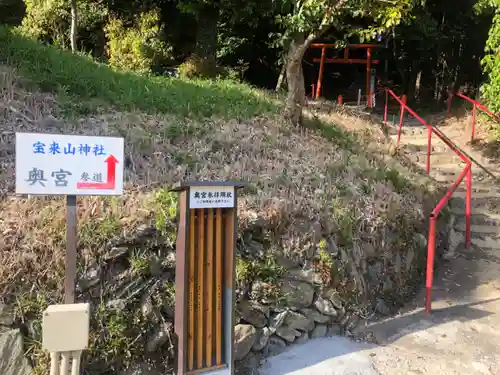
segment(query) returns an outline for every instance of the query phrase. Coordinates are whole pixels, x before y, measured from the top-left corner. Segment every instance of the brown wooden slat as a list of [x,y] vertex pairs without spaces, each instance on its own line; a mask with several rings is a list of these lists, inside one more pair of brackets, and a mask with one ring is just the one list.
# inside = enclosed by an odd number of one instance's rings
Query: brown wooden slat
[[189,284],[188,311],[189,326],[188,327],[188,370],[194,370],[194,352],[195,316],[195,232],[196,228],[195,223],[195,209],[190,209],[189,242],[189,260],[188,258],[189,266],[188,276]]
[[215,267],[216,271],[215,280],[216,283],[215,292],[216,301],[215,306],[215,341],[216,365],[222,365],[222,297],[223,275],[223,261],[222,242],[223,238],[222,223],[223,218],[222,216],[222,208],[217,208],[216,211],[215,250]]
[[197,350],[196,354],[197,360],[197,369],[203,368],[203,357],[204,335],[204,282],[205,250],[205,224],[204,209],[198,209],[198,236],[197,249],[198,247],[197,258],[198,275],[197,284],[198,288],[197,297],[198,298],[197,309]]
[[212,353],[213,345],[213,302],[214,280],[213,255],[214,223],[213,208],[208,209],[207,222],[207,269],[207,282],[206,287],[207,289],[206,300],[206,353],[205,366],[212,366],[213,351]]

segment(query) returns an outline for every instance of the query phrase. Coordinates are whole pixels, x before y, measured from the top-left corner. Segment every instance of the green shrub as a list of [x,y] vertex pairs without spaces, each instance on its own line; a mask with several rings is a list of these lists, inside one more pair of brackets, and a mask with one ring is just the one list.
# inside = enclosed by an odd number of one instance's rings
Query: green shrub
[[500,111],[500,55],[498,54],[500,50],[500,12],[497,12],[492,22],[492,25],[489,32],[489,37],[486,44],[485,50],[486,54],[482,61],[484,73],[488,74],[488,80],[481,88],[481,93],[489,108],[494,112]]
[[[51,43],[63,48],[68,48],[70,44],[70,25],[71,21],[70,2],[65,0],[53,0],[49,1],[39,0],[25,0],[26,10],[20,29],[23,35],[49,43]],[[77,32],[79,49],[87,51],[91,51],[98,56],[102,55],[104,48],[104,39],[103,26],[108,15],[108,9],[102,4],[86,1],[77,1],[78,11],[78,28]]]
[[128,71],[133,71],[139,73],[146,74],[159,71],[161,67],[169,62],[171,49],[164,43],[163,38],[162,31],[159,25],[160,15],[158,10],[141,13],[135,25],[127,27],[122,20],[115,18],[111,18],[105,28],[110,65],[118,69]]
[[179,74],[181,78],[191,79],[198,78],[202,78],[215,77],[218,72],[216,64],[212,59],[206,58],[201,58],[196,56],[192,56],[179,66]]

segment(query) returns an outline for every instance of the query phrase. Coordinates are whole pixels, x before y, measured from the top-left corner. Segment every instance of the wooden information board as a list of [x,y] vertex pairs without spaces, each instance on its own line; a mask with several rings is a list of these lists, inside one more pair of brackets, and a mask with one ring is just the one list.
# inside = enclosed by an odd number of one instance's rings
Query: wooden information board
[[178,354],[177,375],[209,374],[214,375],[233,375],[233,339],[234,277],[235,273],[234,261],[237,221],[237,190],[244,185],[232,182],[194,182],[186,183],[175,189],[179,194],[179,218],[176,249],[177,258],[176,265],[176,288],[175,331],[178,337]]

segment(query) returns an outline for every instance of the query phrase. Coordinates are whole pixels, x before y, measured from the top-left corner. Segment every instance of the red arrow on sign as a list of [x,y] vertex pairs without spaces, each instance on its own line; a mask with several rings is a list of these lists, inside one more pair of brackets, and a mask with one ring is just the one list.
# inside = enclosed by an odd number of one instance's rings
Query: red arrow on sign
[[96,189],[111,190],[115,189],[116,175],[116,164],[118,164],[118,160],[112,155],[111,155],[103,161],[107,164],[107,181],[104,183],[77,182],[77,189]]

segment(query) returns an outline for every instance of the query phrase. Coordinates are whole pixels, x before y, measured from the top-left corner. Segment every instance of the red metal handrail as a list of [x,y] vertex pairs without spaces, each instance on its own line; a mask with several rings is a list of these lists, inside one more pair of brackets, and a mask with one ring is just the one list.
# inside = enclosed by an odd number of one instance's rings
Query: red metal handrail
[[448,104],[447,108],[446,117],[449,118],[451,114],[451,110],[452,100],[455,95],[473,104],[472,118],[471,135],[470,140],[473,142],[475,134],[475,128],[477,109],[481,110],[500,123],[500,117],[492,112],[485,106],[479,102],[467,96],[460,92],[454,94],[450,94],[448,98]]
[[432,147],[432,134],[435,134],[442,141],[467,164],[453,185],[449,187],[444,197],[440,200],[431,213],[430,218],[427,257],[426,288],[426,296],[425,307],[427,312],[431,312],[431,294],[433,281],[437,219],[440,212],[447,203],[464,178],[466,178],[466,205],[465,209],[466,225],[466,247],[469,248],[471,240],[471,202],[472,180],[472,163],[468,156],[461,151],[460,149],[439,130],[429,124],[419,116],[400,98],[391,90],[387,89],[384,116],[384,123],[387,124],[389,94],[400,104],[400,123],[398,128],[397,147],[399,146],[405,111],[409,113],[428,129],[428,142],[426,166],[426,172],[430,173],[430,159]]

